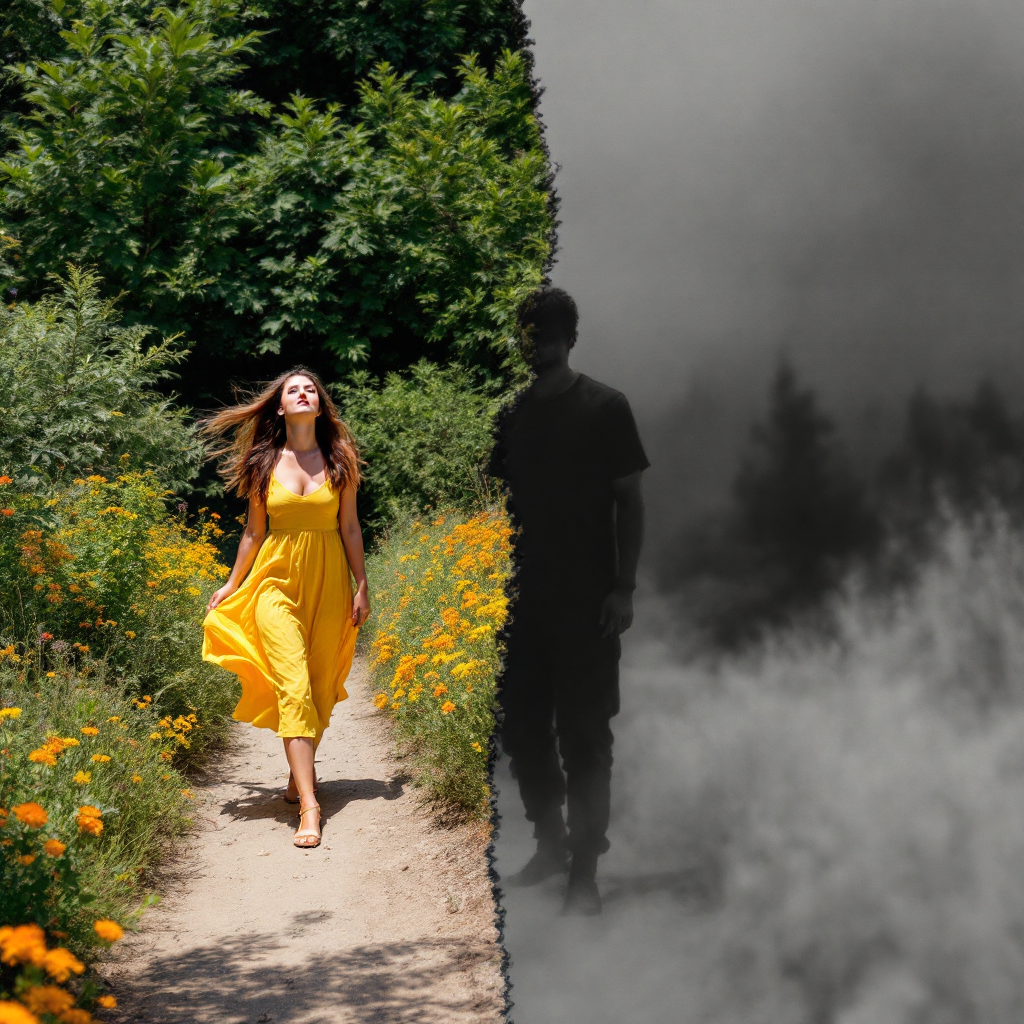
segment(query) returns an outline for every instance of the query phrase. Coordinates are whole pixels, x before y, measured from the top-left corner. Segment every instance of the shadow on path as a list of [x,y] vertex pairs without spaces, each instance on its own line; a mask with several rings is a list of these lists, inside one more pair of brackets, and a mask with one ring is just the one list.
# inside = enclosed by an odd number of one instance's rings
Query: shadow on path
[[[234,819],[256,820],[271,819],[283,823],[291,823],[298,815],[297,805],[287,803],[283,797],[283,789],[279,786],[269,786],[252,782],[241,782],[236,784],[245,790],[244,795],[224,802],[220,813]],[[382,799],[389,801],[397,799],[403,795],[404,789],[401,778],[389,782],[375,779],[343,780],[321,781],[318,796],[324,823],[354,801]]]
[[[144,977],[117,992],[123,1007],[112,1019],[149,1024],[180,1024],[213,1021],[229,1024],[284,1024],[298,1020],[306,1024],[334,1024],[339,1021],[358,1021],[367,1024],[435,1024],[462,1019],[477,1007],[473,998],[449,996],[437,979],[485,962],[495,951],[488,943],[443,938],[365,945],[334,955],[318,954],[292,965],[287,965],[287,944],[273,934],[257,934],[228,939],[217,945],[201,946],[152,960]],[[281,923],[290,937],[317,928],[329,929],[330,912],[296,914]]]

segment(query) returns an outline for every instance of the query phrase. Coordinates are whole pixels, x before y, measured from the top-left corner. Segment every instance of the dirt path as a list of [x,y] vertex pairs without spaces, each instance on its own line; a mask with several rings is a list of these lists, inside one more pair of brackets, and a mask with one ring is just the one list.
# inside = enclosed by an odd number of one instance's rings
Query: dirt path
[[330,1024],[384,1022],[481,1024],[500,1021],[501,981],[491,893],[483,853],[487,837],[482,829],[437,830],[409,787],[397,780],[385,724],[374,716],[358,661],[348,685],[350,697],[338,707],[318,757],[324,840],[320,849],[302,852],[291,845],[296,810],[280,798],[287,776],[280,740],[269,731],[237,725],[232,745],[197,789],[197,830],[185,852],[163,875],[163,902],[144,916],[142,930],[125,938],[105,971],[121,1004],[113,1019],[154,1024],[215,1021],[219,1024]]

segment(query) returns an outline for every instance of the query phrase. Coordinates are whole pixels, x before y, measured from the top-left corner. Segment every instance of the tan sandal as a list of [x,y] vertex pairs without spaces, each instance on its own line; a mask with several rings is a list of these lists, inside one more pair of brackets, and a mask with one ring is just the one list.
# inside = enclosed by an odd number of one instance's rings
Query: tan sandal
[[[293,836],[293,843],[295,847],[309,849],[315,848],[320,845],[322,836],[319,831],[315,832],[310,829],[304,829],[300,828]],[[300,827],[302,822],[302,815],[310,811],[315,810],[319,813],[321,809],[319,804],[316,803],[299,811],[299,821]]]

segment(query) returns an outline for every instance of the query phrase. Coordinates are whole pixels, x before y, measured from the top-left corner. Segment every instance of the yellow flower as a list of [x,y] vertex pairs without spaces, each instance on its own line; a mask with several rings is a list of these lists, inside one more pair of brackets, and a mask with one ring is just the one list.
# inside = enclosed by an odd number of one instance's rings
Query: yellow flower
[[91,761],[98,763],[103,763],[108,762],[112,759],[109,755],[101,754],[97,753],[92,756]]
[[173,760],[173,756],[169,751],[164,751],[160,754],[160,758],[165,761],[169,761]]
[[112,716],[107,719],[108,722],[113,723],[117,723],[121,721],[121,716]]
[[143,781],[142,776],[137,774],[132,775],[132,783],[139,783]]
[[66,849],[66,845],[55,839],[51,838],[44,843],[44,851],[48,856],[56,858],[62,856]]
[[91,726],[81,727],[81,733],[88,736],[94,736],[98,735],[99,729]]
[[441,707],[441,712],[446,715],[456,710],[456,705],[449,700],[444,703]]
[[56,756],[51,750],[44,748],[37,748],[29,753],[28,759],[33,762],[47,765],[52,767],[56,765]]
[[58,982],[63,983],[67,981],[72,973],[80,975],[84,972],[85,966],[68,950],[60,948],[46,952],[42,965],[46,972]]
[[91,772],[82,771],[78,771],[73,778],[74,782],[79,785],[84,785],[91,782]]
[[192,791],[188,789],[185,789],[181,791],[182,796],[188,799],[193,799],[194,795]]
[[[135,639],[137,634],[131,630],[125,630],[125,636],[130,639]],[[114,997],[109,997],[112,998]]]
[[56,673],[52,671],[46,673],[46,677],[49,678],[54,678],[56,675]]
[[60,739],[63,746],[67,748],[80,746],[80,742],[77,738],[71,737],[65,737]]
[[0,709],[0,720],[7,719],[5,718],[16,719],[21,715],[22,709],[15,707],[8,707]]
[[159,732],[154,732],[149,735],[149,740],[159,740],[162,738],[162,734]]
[[121,939],[124,933],[120,925],[114,921],[107,919],[102,919],[94,922],[94,930],[101,939],[111,942],[115,942]]
[[381,693],[374,698],[374,705],[379,709],[383,709],[387,705],[388,701],[387,694]]
[[93,1016],[87,1011],[80,1008],[73,1008],[64,1012],[60,1018],[62,1024],[93,1024]]
[[48,822],[48,816],[46,810],[39,804],[35,802],[28,802],[11,807],[12,812],[22,823],[33,829],[41,828]]

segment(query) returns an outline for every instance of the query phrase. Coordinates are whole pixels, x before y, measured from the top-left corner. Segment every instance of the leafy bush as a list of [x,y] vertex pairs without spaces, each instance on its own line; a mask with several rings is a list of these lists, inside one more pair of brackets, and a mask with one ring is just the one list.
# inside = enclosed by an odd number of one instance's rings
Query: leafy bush
[[489,498],[489,486],[478,471],[492,444],[492,424],[500,399],[496,383],[476,384],[473,373],[458,364],[445,368],[421,360],[405,375],[390,373],[382,380],[374,380],[364,371],[355,371],[347,382],[334,388],[348,426],[354,432],[361,456],[366,462],[360,497],[360,515],[369,526],[378,528],[391,520],[428,508],[451,507],[466,511],[481,507]]
[[50,270],[68,260],[94,264],[113,287],[126,289],[126,316],[195,338],[201,358],[320,347],[342,364],[379,354],[381,369],[405,366],[422,356],[425,345],[497,368],[507,359],[512,316],[519,299],[537,284],[550,252],[549,166],[534,113],[529,61],[521,52],[504,51],[490,72],[471,55],[449,70],[461,86],[449,100],[417,90],[415,69],[403,75],[382,62],[358,88],[358,102],[346,114],[293,92],[286,108],[270,120],[270,105],[238,86],[238,74],[262,42],[258,32],[240,32],[244,8],[235,0],[191,0],[175,10],[92,0],[60,13],[64,53],[13,69],[33,115],[9,120],[11,145],[0,164],[0,224],[22,244],[10,283],[37,296]]
[[21,484],[113,471],[125,454],[137,468],[151,469],[164,487],[182,487],[196,474],[202,455],[197,436],[185,413],[154,389],[173,375],[171,367],[185,359],[186,351],[172,338],[146,347],[147,327],[121,328],[114,301],[100,298],[98,276],[71,266],[65,279],[55,278],[58,292],[33,304],[21,303],[0,310],[0,473],[17,475]]
[[151,474],[124,473],[111,482],[95,474],[48,498],[15,488],[5,476],[0,478],[0,636],[11,642],[25,640],[23,650],[59,653],[79,664],[102,658],[110,675],[136,694],[162,692],[160,707],[175,716],[201,710],[211,739],[233,703],[234,691],[224,674],[201,660],[202,623],[207,595],[226,574],[212,542],[220,532],[212,519],[193,529],[166,512],[161,492]]
[[441,515],[429,521],[414,519],[394,528],[369,563],[375,613],[360,639],[370,657],[371,678],[376,688],[375,706],[393,719],[416,772],[414,782],[425,788],[443,816],[485,816],[488,812],[487,752],[494,723],[495,679],[500,654],[495,635],[506,618],[505,582],[509,572],[510,528],[504,514],[486,510],[467,519],[457,515]]

